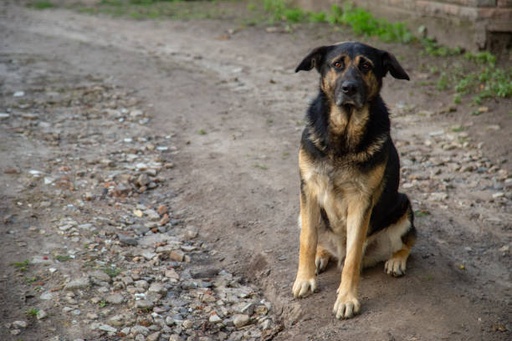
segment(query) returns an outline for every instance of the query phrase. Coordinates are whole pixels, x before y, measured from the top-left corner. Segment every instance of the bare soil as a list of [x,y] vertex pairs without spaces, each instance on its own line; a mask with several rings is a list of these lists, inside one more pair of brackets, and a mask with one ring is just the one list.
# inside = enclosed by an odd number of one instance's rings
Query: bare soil
[[[169,191],[171,207],[188,223],[199,227],[199,235],[216,249],[210,266],[228,269],[260,287],[284,329],[271,337],[276,340],[509,340],[512,336],[512,263],[510,249],[512,242],[512,164],[510,99],[486,102],[479,117],[470,114],[479,108],[468,104],[452,105],[453,95],[424,85],[428,67],[442,60],[422,55],[418,47],[366,40],[371,44],[393,52],[412,78],[409,83],[386,78],[383,96],[392,111],[393,135],[402,159],[402,190],[411,197],[417,213],[418,243],[412,254],[406,277],[397,279],[386,276],[381,265],[364,271],[360,288],[363,313],[351,320],[337,321],[331,313],[341,272],[333,266],[319,276],[319,292],[300,301],[292,297],[291,290],[297,266],[298,232],[296,225],[298,206],[297,152],[304,111],[317,88],[316,73],[293,74],[294,67],[312,47],[356,38],[348,30],[336,30],[326,25],[297,25],[290,34],[260,26],[240,27],[230,20],[140,21],[89,15],[58,9],[35,11],[19,6],[14,2],[2,2],[0,9],[0,113],[10,109],[15,91],[47,86],[67,79],[67,84],[84,82],[89,79],[121,88],[142,98],[153,118],[145,128],[160,136],[171,136],[176,150],[163,188]],[[44,135],[25,136],[9,129],[0,120],[2,137],[0,162],[2,191],[0,206],[2,216],[0,248],[1,284],[1,340],[42,340],[56,330],[67,336],[74,325],[59,322],[58,318],[32,323],[22,335],[12,336],[4,325],[23,317],[28,305],[24,295],[27,285],[11,262],[32,258],[50,239],[39,239],[29,227],[48,224],[62,212],[61,201],[46,192],[47,198],[37,198],[20,176],[32,169],[40,169],[50,146]],[[45,74],[38,84],[26,84],[30,72]],[[108,135],[108,121],[96,128]],[[91,155],[102,150],[97,145],[86,152]],[[136,127],[127,127],[127,134],[137,135]],[[55,203],[43,208],[41,200]],[[117,210],[115,204],[101,209]],[[67,156],[74,156],[71,144]],[[28,210],[27,202],[37,208]],[[73,129],[81,129],[78,121]]]

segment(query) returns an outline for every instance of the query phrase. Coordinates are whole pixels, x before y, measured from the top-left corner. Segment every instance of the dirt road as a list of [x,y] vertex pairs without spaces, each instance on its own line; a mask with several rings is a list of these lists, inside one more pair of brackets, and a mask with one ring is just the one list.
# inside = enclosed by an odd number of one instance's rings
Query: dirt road
[[[104,321],[116,311],[102,312],[101,302],[72,317],[81,294],[64,294],[72,313],[51,306],[48,318],[29,318],[28,326],[12,326],[13,321],[27,319],[27,309],[40,303],[40,291],[26,299],[35,286],[12,263],[36,257],[42,249],[79,249],[80,259],[72,263],[59,263],[59,273],[84,271],[88,250],[80,236],[91,216],[119,212],[126,203],[119,186],[104,193],[101,188],[110,179],[91,176],[91,169],[115,168],[117,141],[155,145],[124,156],[164,158],[149,153],[167,142],[169,155],[155,179],[156,194],[143,194],[148,184],[138,177],[136,203],[148,207],[164,200],[182,230],[195,226],[208,252],[190,260],[209,268],[224,269],[261,290],[257,297],[270,301],[274,329],[262,337],[284,340],[509,340],[512,334],[511,268],[512,188],[510,137],[511,127],[510,100],[488,103],[483,116],[469,116],[470,106],[453,107],[450,95],[425,90],[421,83],[427,76],[420,66],[439,62],[418,52],[415,47],[368,41],[395,53],[413,80],[409,83],[386,78],[384,96],[393,113],[393,134],[402,159],[402,189],[410,195],[416,210],[419,238],[405,277],[397,279],[386,276],[381,265],[363,272],[361,290],[362,315],[347,321],[336,320],[331,313],[340,272],[333,267],[319,277],[320,292],[301,300],[292,299],[291,290],[297,264],[298,238],[296,219],[298,212],[297,152],[303,113],[318,83],[315,73],[293,74],[294,67],[312,46],[357,38],[323,25],[300,25],[291,33],[271,33],[263,27],[238,28],[228,21],[137,21],[85,15],[62,10],[33,11],[5,1],[0,6],[0,56],[2,131],[1,165],[2,201],[1,250],[2,282],[0,339],[5,340],[31,340],[122,339],[117,332],[87,328],[81,319]],[[129,115],[77,118],[62,105],[62,112],[52,111],[52,104],[71,89],[78,94],[68,102],[69,108],[82,99],[86,109],[104,101],[103,114],[125,97]],[[53,174],[67,165],[76,170],[73,188],[48,189],[52,180],[31,171]],[[62,218],[73,216],[79,227],[76,235],[65,239],[51,236],[68,232]],[[41,276],[42,286],[58,295],[65,291],[55,280]],[[229,339],[231,332],[221,329],[203,330],[210,340]],[[201,340],[198,330],[194,335],[172,323],[177,338]],[[30,262],[30,271],[42,271],[48,256],[39,263]],[[110,93],[98,99],[83,100],[95,91]],[[146,120],[134,109],[138,103],[148,114]],[[156,340],[169,339],[168,333],[157,330]],[[90,235],[91,242],[104,237],[98,230]],[[107,234],[109,242],[101,244],[117,243],[121,237]],[[57,139],[44,130],[60,129]],[[109,201],[95,200],[103,194],[111,197]],[[166,266],[164,258],[151,266]],[[74,87],[85,82],[86,92]],[[123,294],[122,285],[111,290]],[[165,317],[166,311],[152,311]],[[152,232],[162,235],[155,225]]]

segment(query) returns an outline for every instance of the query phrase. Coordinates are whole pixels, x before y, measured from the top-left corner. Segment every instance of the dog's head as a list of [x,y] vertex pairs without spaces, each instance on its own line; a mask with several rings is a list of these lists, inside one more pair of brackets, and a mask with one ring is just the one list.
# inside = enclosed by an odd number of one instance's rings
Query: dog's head
[[308,54],[297,67],[295,71],[308,71],[314,68],[321,74],[321,89],[332,102],[338,106],[346,108],[354,107],[359,110],[378,95],[382,85],[382,79],[389,72],[394,78],[409,80],[409,76],[391,53],[357,42],[345,42],[333,45],[317,47]]

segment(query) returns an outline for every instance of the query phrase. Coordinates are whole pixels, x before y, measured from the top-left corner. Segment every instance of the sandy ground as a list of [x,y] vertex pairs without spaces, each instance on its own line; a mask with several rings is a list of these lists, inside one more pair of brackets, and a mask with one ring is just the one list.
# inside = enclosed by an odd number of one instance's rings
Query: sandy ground
[[[160,136],[172,136],[176,149],[167,185],[172,194],[172,207],[189,223],[198,227],[200,236],[216,250],[211,257],[212,266],[228,269],[260,287],[283,327],[273,340],[509,340],[512,334],[511,268],[512,188],[510,136],[511,129],[510,100],[487,103],[484,115],[472,116],[473,106],[453,106],[451,95],[425,88],[420,82],[428,76],[423,67],[440,61],[421,55],[416,47],[368,42],[394,52],[412,78],[411,83],[385,78],[384,98],[393,112],[393,135],[402,158],[404,191],[409,194],[417,211],[418,243],[413,252],[405,278],[388,278],[381,265],[363,272],[360,294],[363,306],[361,315],[346,321],[336,320],[331,313],[339,281],[339,272],[334,266],[319,276],[319,292],[302,300],[292,299],[291,289],[297,266],[298,238],[296,219],[298,212],[297,152],[303,114],[319,82],[315,73],[294,74],[293,69],[312,46],[356,38],[322,25],[300,25],[291,33],[269,33],[264,27],[236,28],[228,21],[135,21],[98,16],[89,16],[62,10],[33,11],[8,3],[0,5],[0,58],[1,96],[5,99],[28,86],[20,75],[10,69],[11,60],[23,60],[36,69],[38,64],[57,78],[82,80],[90,76],[118,86],[141,97],[153,115],[146,128]],[[22,280],[9,264],[21,257],[30,258],[41,246],[26,227],[53,216],[51,206],[38,218],[15,206],[31,193],[15,191],[12,168],[33,169],[48,152],[47,143],[36,138],[21,138],[11,130],[2,128],[1,168],[3,221],[1,245],[2,285],[2,325],[20,318],[28,306],[15,295],[22,288]],[[2,326],[2,339],[36,340],[50,322],[37,322],[15,338]],[[15,229],[22,248],[7,237]],[[52,327],[66,336],[66,324]]]

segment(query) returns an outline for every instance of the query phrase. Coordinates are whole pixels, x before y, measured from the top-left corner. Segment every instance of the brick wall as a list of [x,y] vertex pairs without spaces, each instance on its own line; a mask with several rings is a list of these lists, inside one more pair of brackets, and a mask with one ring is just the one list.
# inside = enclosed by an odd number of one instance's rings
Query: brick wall
[[[512,43],[512,0],[352,0],[357,6],[365,8],[377,15],[393,20],[398,20],[406,22],[410,29],[415,32],[421,26],[426,27],[429,36],[435,38],[446,45],[455,45],[469,50],[510,48]],[[345,1],[341,0],[292,0],[295,4],[305,9],[314,11],[327,10],[334,4],[342,6]]]

